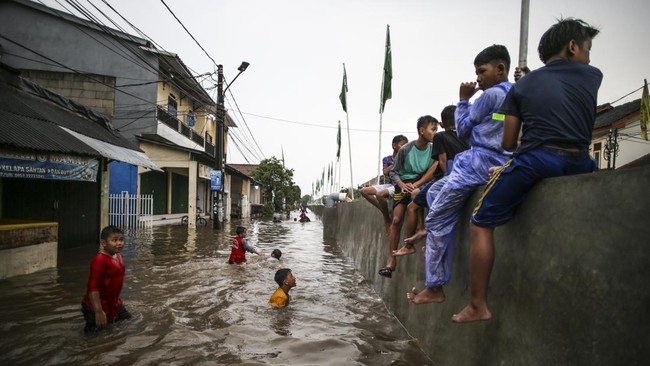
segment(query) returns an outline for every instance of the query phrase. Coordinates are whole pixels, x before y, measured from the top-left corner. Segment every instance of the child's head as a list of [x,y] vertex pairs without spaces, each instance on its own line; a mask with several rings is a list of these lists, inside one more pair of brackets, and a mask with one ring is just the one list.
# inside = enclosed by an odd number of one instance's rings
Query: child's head
[[454,129],[455,127],[455,114],[456,106],[454,105],[449,105],[445,107],[444,107],[441,113],[441,126],[446,129]]
[[291,272],[291,269],[287,268],[283,268],[278,270],[277,269],[274,279],[280,288],[281,287],[291,288],[295,286],[295,276],[294,278]]
[[241,237],[245,237],[247,233],[247,229],[245,227],[239,226],[236,229],[236,235]]
[[570,18],[565,19],[561,19],[544,33],[541,38],[538,47],[538,53],[541,61],[545,64],[552,58],[557,57],[563,58],[589,65],[590,59],[591,40],[599,33],[598,29],[592,27],[580,19]]
[[437,130],[438,123],[439,123],[437,119],[429,115],[425,115],[420,117],[417,122],[417,127],[419,138],[422,138],[429,142],[431,142]]
[[398,151],[402,146],[408,142],[408,138],[406,136],[402,135],[397,135],[393,138],[392,142],[392,146],[394,153]]
[[271,257],[273,257],[279,260],[282,254],[282,252],[278,249],[274,249],[271,253]]
[[477,78],[477,84],[482,91],[500,83],[508,80],[508,75],[510,64],[510,58],[509,53],[506,47],[502,45],[492,45],[481,51],[476,57],[474,62]]
[[120,252],[124,245],[124,237],[123,233],[121,229],[113,225],[109,225],[102,230],[100,236],[100,245],[101,249],[112,255]]

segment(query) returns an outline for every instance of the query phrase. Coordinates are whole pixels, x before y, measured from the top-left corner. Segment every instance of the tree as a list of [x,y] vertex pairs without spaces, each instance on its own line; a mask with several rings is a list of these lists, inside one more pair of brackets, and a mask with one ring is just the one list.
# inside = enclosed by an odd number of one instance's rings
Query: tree
[[283,202],[289,205],[297,201],[300,196],[300,190],[298,189],[296,197],[296,191],[294,187],[293,176],[294,169],[288,169],[283,166],[282,161],[273,156],[271,158],[262,160],[253,173],[253,178],[262,185],[264,194],[268,202],[273,201],[274,211],[282,211]]

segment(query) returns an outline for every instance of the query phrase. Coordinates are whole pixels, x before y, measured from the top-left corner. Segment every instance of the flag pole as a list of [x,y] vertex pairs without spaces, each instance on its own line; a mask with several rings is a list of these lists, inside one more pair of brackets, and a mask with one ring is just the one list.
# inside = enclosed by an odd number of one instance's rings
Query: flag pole
[[518,66],[522,69],[527,66],[528,39],[529,17],[529,0],[522,0],[521,3],[520,33],[519,52],[519,59]]
[[378,146],[379,144],[378,159],[378,167],[377,184],[379,184],[382,172],[381,165],[381,144],[382,130],[384,106],[386,101],[392,97],[392,92],[391,88],[392,80],[392,54],[390,40],[390,27],[387,23],[386,33],[385,56],[383,70],[381,91],[380,110],[379,139]]
[[346,114],[346,121],[348,138],[349,152],[350,173],[351,184],[350,189],[349,189],[352,200],[356,199],[355,198],[354,195],[353,170],[352,166],[351,147],[351,142],[349,124],[349,119],[347,111]]

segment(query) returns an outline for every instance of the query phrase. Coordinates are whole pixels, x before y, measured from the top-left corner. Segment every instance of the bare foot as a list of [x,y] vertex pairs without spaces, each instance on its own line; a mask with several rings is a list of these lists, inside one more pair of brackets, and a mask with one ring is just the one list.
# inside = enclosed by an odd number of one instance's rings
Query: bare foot
[[408,238],[404,239],[404,243],[407,245],[412,245],[419,241],[427,236],[427,234],[426,230],[422,229],[417,231],[414,235]]
[[409,292],[407,292],[407,299],[411,302],[415,304],[436,303],[441,303],[445,301],[446,297],[442,287],[434,287],[430,288],[427,288],[419,292],[415,287]]
[[491,319],[492,315],[486,304],[483,306],[475,306],[470,303],[459,313],[452,316],[452,322],[457,323],[464,323],[478,321],[483,321]]
[[416,249],[412,246],[404,246],[392,252],[393,257],[394,256],[402,256],[412,254],[416,252]]

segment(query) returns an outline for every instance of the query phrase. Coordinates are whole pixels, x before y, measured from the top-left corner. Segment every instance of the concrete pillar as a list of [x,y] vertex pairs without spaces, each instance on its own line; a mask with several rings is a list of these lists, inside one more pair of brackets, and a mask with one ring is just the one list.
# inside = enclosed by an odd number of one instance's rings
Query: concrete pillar
[[196,227],[196,218],[197,190],[198,168],[198,162],[194,161],[189,161],[188,188],[188,227],[192,228]]
[[167,214],[171,214],[172,212],[172,182],[173,184],[172,176],[172,172],[168,170],[167,174],[167,178],[168,182],[167,187]]

